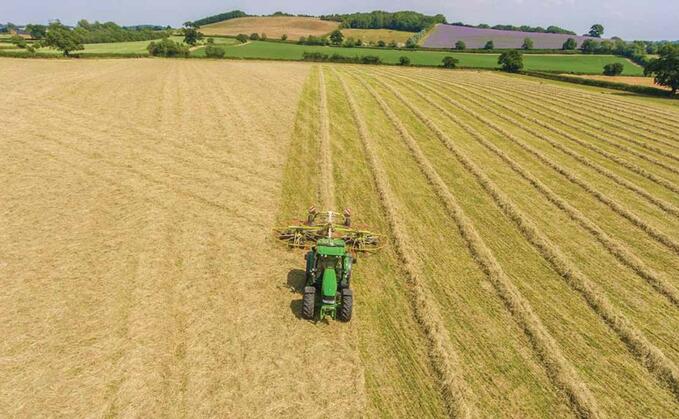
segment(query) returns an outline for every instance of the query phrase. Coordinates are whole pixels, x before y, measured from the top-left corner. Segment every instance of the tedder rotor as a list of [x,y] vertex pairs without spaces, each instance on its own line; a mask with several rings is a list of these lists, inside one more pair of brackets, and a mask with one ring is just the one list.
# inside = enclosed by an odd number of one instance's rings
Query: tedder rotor
[[350,287],[351,273],[356,254],[360,252],[373,253],[380,249],[383,241],[380,235],[364,229],[352,227],[350,210],[345,210],[341,214],[333,211],[319,212],[313,207],[309,209],[306,221],[301,221],[295,224],[275,229],[277,238],[291,247],[309,249],[305,255],[306,265],[302,316],[308,319],[315,319],[317,294],[320,294],[320,305],[318,305],[318,318],[323,320],[326,316],[348,322],[352,317],[353,293]]

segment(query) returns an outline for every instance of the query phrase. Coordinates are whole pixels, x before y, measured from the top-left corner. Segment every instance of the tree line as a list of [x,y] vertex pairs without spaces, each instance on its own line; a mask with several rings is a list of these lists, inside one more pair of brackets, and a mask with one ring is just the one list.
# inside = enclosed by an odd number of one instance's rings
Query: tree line
[[370,29],[388,29],[412,32],[418,32],[428,28],[437,23],[446,23],[446,18],[441,13],[434,16],[429,16],[413,11],[399,11],[395,12],[377,11],[363,13],[341,14],[324,15],[319,17],[324,20],[340,22],[342,28]]
[[513,25],[504,25],[502,24],[491,26],[487,24],[471,25],[460,22],[455,22],[450,25],[468,27],[482,29],[493,29],[498,30],[513,31],[537,33],[552,33],[559,34],[576,35],[575,32],[552,25],[546,28],[540,27],[542,26],[533,27],[526,25],[517,26]]

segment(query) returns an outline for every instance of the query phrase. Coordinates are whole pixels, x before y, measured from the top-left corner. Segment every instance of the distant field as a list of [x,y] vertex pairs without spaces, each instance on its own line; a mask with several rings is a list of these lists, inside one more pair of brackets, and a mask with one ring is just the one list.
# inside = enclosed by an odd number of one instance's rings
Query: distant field
[[[412,64],[418,65],[439,66],[444,56],[453,56],[459,59],[461,67],[487,68],[497,68],[498,54],[484,54],[429,51],[419,50],[415,51],[380,49],[307,46],[283,43],[263,42],[252,42],[246,45],[226,48],[226,57],[238,58],[286,59],[293,60],[301,59],[305,51],[312,52],[320,52],[326,54],[339,54],[345,56],[368,55],[380,56],[385,63],[398,63],[401,56],[406,56],[410,58]],[[621,62],[624,66],[624,74],[635,75],[642,75],[642,70],[624,58],[614,56],[594,55],[535,55],[524,55],[524,61],[526,70],[588,73],[593,74],[600,74],[605,64],[615,62]],[[201,55],[198,50],[195,55]]]
[[311,35],[318,36],[324,35],[339,27],[337,22],[324,21],[317,18],[307,17],[276,17],[247,17],[228,20],[207,25],[201,27],[201,32],[207,35],[229,35],[233,36],[243,33],[247,34],[256,33],[264,33],[271,38],[280,38],[283,34],[287,35],[289,39],[294,40]]
[[365,42],[377,42],[381,40],[387,43],[394,41],[394,42],[403,44],[415,33],[385,29],[342,29],[342,32],[345,38],[349,38],[360,39]]
[[[146,55],[148,46],[151,41],[134,41],[130,42],[84,44],[84,50],[75,52],[80,55],[95,54],[139,54]],[[217,45],[233,45],[239,42],[231,38],[214,38]],[[38,54],[51,55],[60,55],[62,52],[49,48],[42,48],[38,50]],[[179,36],[172,36],[171,39],[177,42],[183,42],[183,37]],[[25,51],[12,46],[11,49],[15,51]],[[0,45],[0,49],[6,49],[4,46]]]
[[571,35],[544,33],[537,33],[475,28],[444,24],[438,24],[429,35],[423,44],[424,47],[435,48],[452,48],[458,40],[464,41],[467,48],[478,49],[484,47],[489,40],[493,40],[495,48],[515,49],[521,47],[525,38],[529,38],[533,40],[535,49],[560,49],[565,41],[569,38],[575,38],[579,46],[586,39],[591,37]]
[[661,89],[669,90],[668,88],[655,84],[653,77],[640,77],[618,76],[590,75],[571,75],[571,76],[595,80],[600,80],[618,83],[641,86],[653,87]]

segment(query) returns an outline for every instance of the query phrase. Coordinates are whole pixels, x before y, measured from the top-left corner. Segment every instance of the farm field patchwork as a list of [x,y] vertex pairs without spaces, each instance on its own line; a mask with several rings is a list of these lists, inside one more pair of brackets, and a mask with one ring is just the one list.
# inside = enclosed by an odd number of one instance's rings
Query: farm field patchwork
[[[303,63],[267,63],[208,60],[115,60],[51,61],[2,59],[0,86],[7,95],[1,118],[7,130],[0,154],[0,274],[4,285],[0,290],[0,377],[0,408],[11,416],[30,416],[44,411],[81,416],[95,410],[105,415],[165,414],[174,415],[280,416],[517,417],[672,417],[679,402],[679,127],[679,108],[492,72]],[[355,220],[385,234],[389,243],[379,254],[360,258],[354,272],[355,316],[351,323],[311,323],[299,319],[303,266],[302,253],[281,248],[271,237],[271,227],[302,215],[311,204],[352,208]],[[30,391],[38,380],[49,383],[49,391]]]
[[[421,50],[413,51],[370,48],[352,48],[309,46],[286,43],[266,42],[255,41],[241,46],[226,47],[226,56],[233,58],[250,58],[296,60],[302,59],[304,52],[319,52],[330,55],[337,54],[349,57],[371,55],[380,57],[385,63],[396,64],[401,56],[406,56],[410,58],[412,65],[440,66],[444,56],[452,56],[460,60],[459,66],[463,67],[486,68],[498,68],[497,61],[499,54],[460,53],[456,52],[425,51]],[[526,54],[524,58],[525,70],[568,72],[601,74],[604,64],[618,62],[624,65],[624,74],[635,75],[641,75],[643,70],[626,59],[621,57],[601,55],[550,55]]]

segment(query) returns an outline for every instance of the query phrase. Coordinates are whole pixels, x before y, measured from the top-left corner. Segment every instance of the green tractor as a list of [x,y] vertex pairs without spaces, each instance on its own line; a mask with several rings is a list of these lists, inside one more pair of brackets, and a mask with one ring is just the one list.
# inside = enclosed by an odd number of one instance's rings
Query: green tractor
[[302,316],[308,319],[314,319],[316,300],[316,295],[320,294],[319,316],[322,320],[326,316],[343,321],[349,321],[352,315],[353,301],[353,293],[350,288],[351,272],[353,257],[346,251],[346,243],[340,239],[325,238],[318,241],[316,245],[306,255],[305,284],[302,311]]
[[360,252],[376,252],[380,247],[381,239],[379,235],[366,230],[352,228],[350,212],[346,210],[341,214],[331,211],[320,213],[312,207],[309,211],[306,221],[276,229],[278,239],[284,242],[290,247],[311,249],[306,254],[305,284],[302,305],[302,316],[307,319],[322,319],[329,317],[343,321],[348,321],[352,318],[353,300],[353,293],[350,287],[351,283],[352,266],[356,259],[354,255]]

